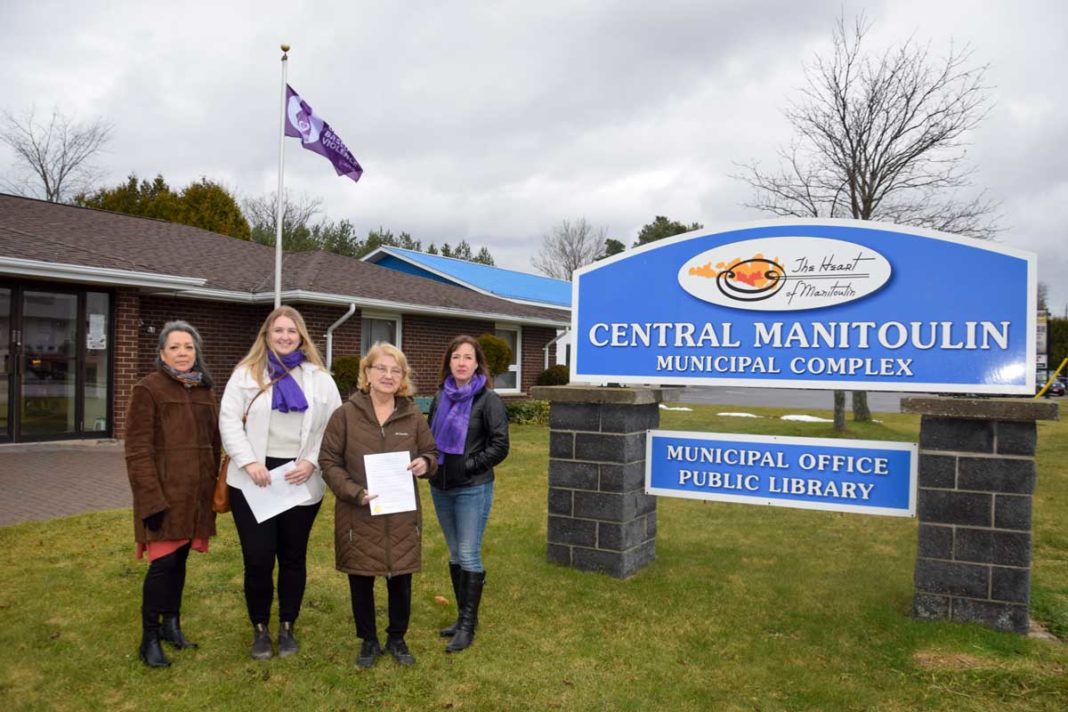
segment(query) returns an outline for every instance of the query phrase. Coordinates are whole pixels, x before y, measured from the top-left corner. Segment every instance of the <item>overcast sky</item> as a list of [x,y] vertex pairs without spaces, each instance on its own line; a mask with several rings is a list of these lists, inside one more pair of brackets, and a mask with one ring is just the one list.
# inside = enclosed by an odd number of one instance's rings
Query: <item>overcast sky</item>
[[[287,139],[285,183],[289,191],[323,199],[323,218],[352,220],[361,235],[379,226],[435,243],[465,241],[489,248],[500,266],[529,271],[542,236],[562,219],[584,217],[627,245],[656,214],[713,228],[768,217],[743,206],[750,189],[730,176],[739,162],[774,161],[774,149],[792,137],[782,109],[802,84],[803,63],[828,50],[835,17],[843,8],[849,18],[862,9],[872,23],[871,48],[900,43],[912,36],[941,57],[954,45],[972,47],[974,64],[989,64],[991,113],[970,138],[976,184],[1001,203],[1002,243],[1039,254],[1039,278],[1049,286],[1051,309],[1060,316],[1068,312],[1068,169],[1064,168],[1068,146],[1068,10],[1061,0],[843,2],[839,0],[570,2],[324,1],[50,2],[46,0],[7,0],[0,5],[0,45],[3,49],[5,108],[15,113],[59,111],[83,119],[103,117],[115,127],[114,136],[100,162],[109,183],[161,173],[174,188],[205,175],[242,196],[261,196],[277,185],[281,42],[292,44],[287,80],[341,136],[365,168],[359,184],[335,176],[329,162]],[[0,173],[9,171],[12,158],[0,149]]]

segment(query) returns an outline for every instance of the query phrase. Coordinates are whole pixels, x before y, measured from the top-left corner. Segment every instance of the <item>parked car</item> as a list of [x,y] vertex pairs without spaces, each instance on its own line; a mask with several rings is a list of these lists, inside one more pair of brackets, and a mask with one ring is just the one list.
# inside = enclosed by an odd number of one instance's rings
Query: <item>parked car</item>
[[1064,377],[1058,377],[1051,385],[1049,393],[1054,396],[1065,396],[1068,385]]
[[[1066,385],[1065,380],[1061,377],[1057,377],[1051,384],[1045,395],[1056,397],[1061,397],[1065,396],[1066,390]],[[1038,384],[1036,387],[1036,393],[1042,390],[1043,384]]]

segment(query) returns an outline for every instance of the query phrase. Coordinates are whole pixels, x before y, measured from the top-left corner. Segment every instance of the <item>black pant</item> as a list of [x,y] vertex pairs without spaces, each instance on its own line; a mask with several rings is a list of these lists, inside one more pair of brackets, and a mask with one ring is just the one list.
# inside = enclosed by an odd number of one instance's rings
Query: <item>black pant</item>
[[[306,556],[310,533],[321,504],[294,507],[261,523],[257,522],[240,489],[230,486],[229,491],[232,512],[241,543],[244,566],[244,590],[249,617],[253,624],[268,624],[274,592],[273,574],[276,557],[279,565],[278,582],[279,621],[294,623],[299,615],[306,583]],[[273,465],[268,457],[268,469],[286,461],[282,459]]]
[[161,615],[179,615],[186,574],[186,563],[192,543],[187,543],[172,553],[154,560],[150,564],[143,585],[142,618],[143,630],[152,631],[159,629]]
[[[348,575],[352,605],[352,609],[358,637],[365,640],[377,639],[377,629],[375,617],[374,592],[375,576]],[[412,573],[385,578],[388,595],[388,618],[387,637],[392,638],[403,638],[407,631],[411,612]]]

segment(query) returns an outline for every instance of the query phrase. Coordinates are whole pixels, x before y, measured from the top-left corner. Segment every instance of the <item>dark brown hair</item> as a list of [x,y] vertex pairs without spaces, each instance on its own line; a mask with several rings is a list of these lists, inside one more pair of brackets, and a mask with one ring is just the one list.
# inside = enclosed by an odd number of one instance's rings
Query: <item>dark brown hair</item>
[[470,344],[474,348],[477,366],[476,373],[482,374],[486,379],[486,388],[493,388],[493,377],[489,370],[487,360],[483,350],[478,340],[471,336],[463,334],[455,337],[449,344],[444,354],[440,373],[439,386],[444,384],[447,377],[451,375],[450,362],[452,354],[463,344]]

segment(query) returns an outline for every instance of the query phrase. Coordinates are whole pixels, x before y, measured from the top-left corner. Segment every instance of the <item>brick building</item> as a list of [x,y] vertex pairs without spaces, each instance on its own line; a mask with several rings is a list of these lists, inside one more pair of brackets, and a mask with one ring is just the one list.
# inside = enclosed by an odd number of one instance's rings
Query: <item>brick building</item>
[[[181,317],[196,326],[204,338],[207,364],[220,386],[247,349],[274,302],[274,248],[172,223],[0,194],[0,442],[122,436],[126,404],[133,384],[153,368],[159,329],[167,321]],[[513,365],[497,386],[502,395],[524,395],[546,364],[555,362],[555,338],[570,318],[565,310],[509,300],[334,254],[307,252],[284,255],[281,300],[301,310],[319,347],[327,357],[361,354],[374,340],[392,340],[409,356],[419,393],[432,394],[444,346],[457,333],[496,333],[517,346]]]

